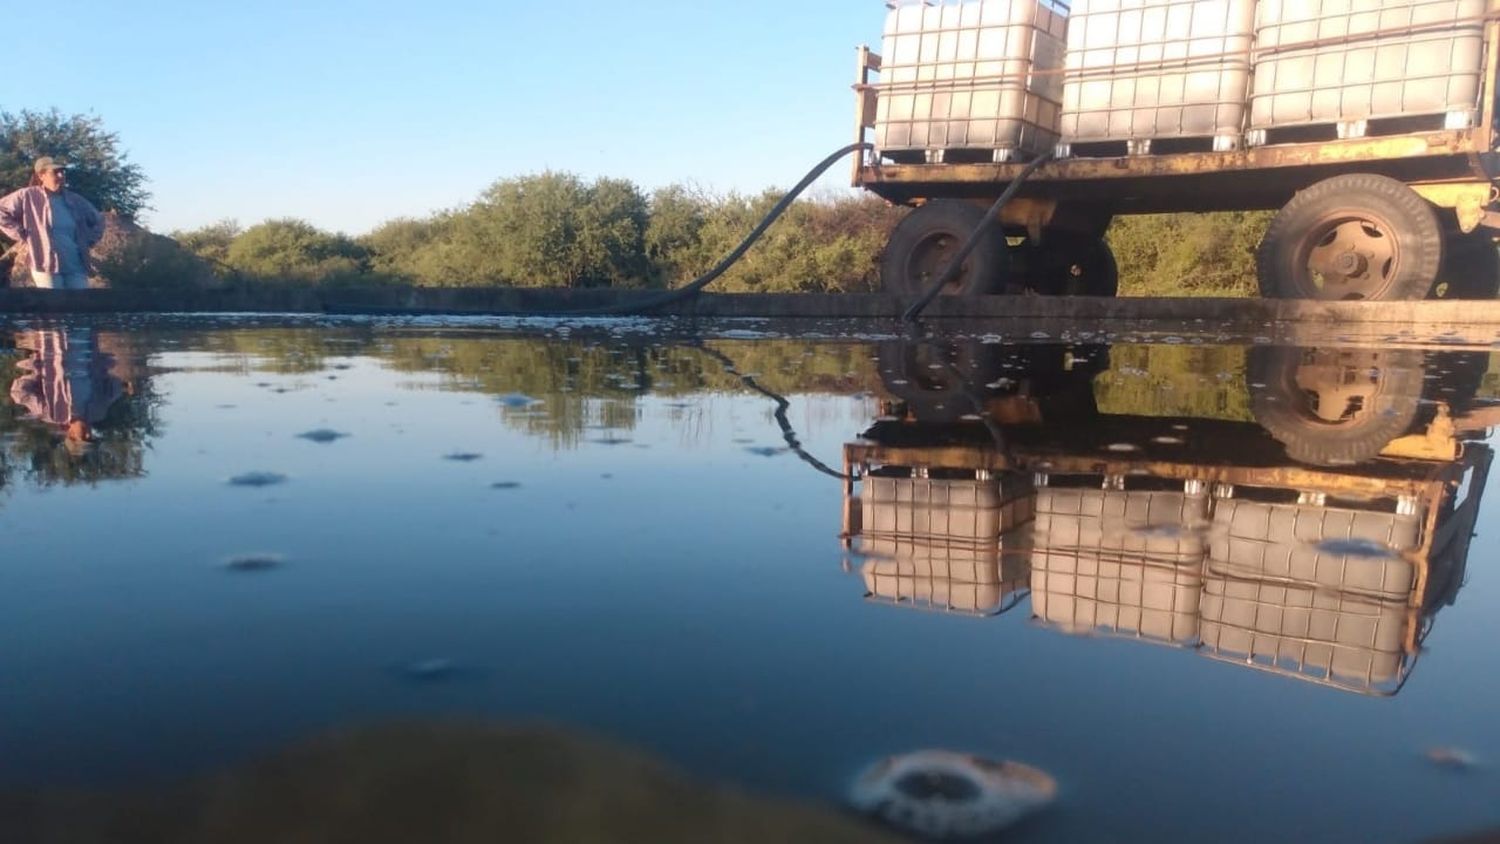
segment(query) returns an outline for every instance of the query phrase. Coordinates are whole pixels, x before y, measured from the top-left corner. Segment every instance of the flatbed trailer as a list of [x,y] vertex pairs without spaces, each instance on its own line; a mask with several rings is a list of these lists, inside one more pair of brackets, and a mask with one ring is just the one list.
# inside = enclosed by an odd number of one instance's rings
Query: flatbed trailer
[[[1490,2],[1484,22],[1483,72],[1474,128],[1446,129],[1438,118],[1371,120],[1363,137],[1273,144],[1223,151],[1173,151],[1170,142],[1147,154],[1052,159],[1034,167],[1028,162],[943,161],[912,163],[909,157],[867,152],[854,164],[852,184],[894,203],[919,209],[892,237],[882,269],[887,290],[912,293],[938,272],[967,235],[962,226],[1019,179],[1025,180],[998,218],[1012,248],[977,252],[971,268],[946,293],[1034,292],[1048,294],[1114,295],[1117,270],[1102,237],[1115,215],[1156,213],[1273,210],[1280,212],[1257,257],[1262,295],[1277,297],[1335,299],[1494,298],[1500,290],[1500,261],[1493,242],[1500,233],[1500,155],[1497,151],[1496,104],[1500,54],[1500,3]],[[867,142],[879,109],[881,56],[862,46],[858,54],[856,140]],[[997,257],[1012,277],[1008,286],[993,281]]]

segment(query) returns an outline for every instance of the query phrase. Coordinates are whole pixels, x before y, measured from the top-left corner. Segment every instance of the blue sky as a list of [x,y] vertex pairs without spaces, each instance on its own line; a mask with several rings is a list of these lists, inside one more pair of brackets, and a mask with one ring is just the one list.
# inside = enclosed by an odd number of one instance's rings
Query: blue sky
[[[719,190],[788,186],[821,157],[852,138],[854,47],[877,41],[885,11],[880,0],[821,0],[799,3],[616,1],[461,3],[109,2],[70,3],[57,38],[11,38],[7,65],[36,70],[0,86],[0,107],[90,112],[101,116],[148,175],[154,201],[146,223],[164,232],[232,217],[247,225],[269,217],[298,216],[328,228],[359,233],[395,216],[416,216],[467,202],[497,178],[549,169],[630,178],[648,189],[680,180]],[[842,166],[823,182],[834,190],[848,181]]]

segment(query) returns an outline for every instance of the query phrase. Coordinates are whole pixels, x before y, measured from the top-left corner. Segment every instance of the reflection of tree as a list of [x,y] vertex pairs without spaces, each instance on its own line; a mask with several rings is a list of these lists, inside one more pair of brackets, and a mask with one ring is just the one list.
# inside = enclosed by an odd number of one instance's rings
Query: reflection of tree
[[855,343],[837,344],[782,339],[710,341],[710,345],[727,353],[738,365],[735,373],[688,345],[674,345],[674,340],[645,337],[577,336],[571,339],[440,329],[419,334],[400,330],[379,332],[370,326],[316,326],[173,332],[174,346],[220,356],[220,368],[237,373],[308,374],[323,370],[334,357],[369,357],[398,372],[438,377],[434,389],[476,393],[495,397],[524,396],[541,402],[533,405],[503,403],[499,412],[505,424],[530,435],[547,438],[555,447],[574,447],[594,430],[630,432],[636,425],[643,396],[666,399],[705,393],[748,394],[740,375],[752,374],[760,385],[783,395],[818,393],[847,394],[871,389],[877,381],[869,347]]
[[748,393],[740,375],[753,373],[760,384],[780,394],[849,393],[869,389],[876,379],[866,346],[856,344],[818,345],[805,341],[774,340],[713,342],[738,364],[737,372],[727,372],[722,364],[692,348],[635,341],[607,346],[584,340],[571,341],[516,339],[398,337],[389,342],[381,357],[397,371],[442,373],[445,388],[467,390],[498,396],[521,394],[543,403],[535,407],[505,408],[505,422],[531,435],[546,436],[557,447],[576,445],[592,427],[625,432],[635,428],[640,397],[669,398],[707,393]]
[[[0,486],[11,483],[18,474],[39,485],[91,483],[143,476],[145,443],[157,433],[156,411],[159,403],[129,335],[102,332],[43,329],[6,340],[20,347],[0,358],[0,374],[9,388],[0,392]],[[87,346],[84,363],[47,359],[69,343]],[[69,438],[67,430],[72,419],[83,421],[92,434],[85,444]],[[57,373],[66,366],[86,366],[88,372]],[[64,385],[40,383],[51,379],[70,382]],[[82,377],[87,385],[73,382]]]
[[1177,416],[1242,421],[1251,421],[1244,375],[1245,351],[1244,346],[1118,345],[1113,349],[1110,370],[1099,375],[1095,382],[1095,392],[1101,412],[1120,415]]

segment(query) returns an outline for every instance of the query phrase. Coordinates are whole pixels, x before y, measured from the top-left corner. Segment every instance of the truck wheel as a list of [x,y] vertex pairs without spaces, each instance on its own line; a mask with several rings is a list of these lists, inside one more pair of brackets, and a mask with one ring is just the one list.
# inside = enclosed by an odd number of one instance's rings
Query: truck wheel
[[1386,177],[1368,174],[1348,174],[1324,180],[1297,194],[1274,218],[1256,254],[1260,290],[1263,297],[1332,300],[1416,300],[1425,298],[1437,279],[1443,252],[1442,230],[1433,206],[1401,182]]
[[984,344],[975,339],[942,343],[890,341],[879,343],[877,357],[883,385],[890,395],[906,404],[913,417],[924,422],[956,422],[965,416],[981,412],[975,405],[976,400],[982,403],[989,393],[989,384],[1001,376],[1001,346]]
[[1289,457],[1300,462],[1322,466],[1354,465],[1376,457],[1391,441],[1407,433],[1417,416],[1425,379],[1419,353],[1411,350],[1377,351],[1279,347],[1257,347],[1250,350],[1246,373],[1251,389],[1251,409],[1254,419],[1285,447]]
[[1444,299],[1462,299],[1491,300],[1500,295],[1500,251],[1489,235],[1479,232],[1468,234],[1449,232],[1444,247],[1443,263],[1433,292],[1434,296]]
[[1118,291],[1118,268],[1112,250],[1102,238],[1090,236],[1061,233],[1046,233],[1034,259],[1037,266],[1030,279],[1032,289],[1044,295],[1115,297]]
[[[925,291],[945,269],[983,219],[985,210],[963,201],[941,200],[928,203],[916,209],[898,224],[890,238],[881,265],[882,286],[887,292],[916,296]],[[942,290],[943,295],[976,296],[995,292],[1003,281],[1007,266],[1007,244],[998,225],[992,236],[984,238],[966,261],[957,278]]]

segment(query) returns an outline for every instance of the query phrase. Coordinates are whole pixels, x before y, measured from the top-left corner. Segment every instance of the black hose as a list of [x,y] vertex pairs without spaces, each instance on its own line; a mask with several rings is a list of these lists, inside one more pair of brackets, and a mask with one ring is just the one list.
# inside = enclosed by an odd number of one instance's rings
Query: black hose
[[833,165],[850,154],[874,149],[871,143],[855,143],[842,148],[827,157],[804,176],[777,204],[738,246],[716,266],[687,285],[663,293],[643,302],[566,312],[570,315],[612,315],[650,310],[694,296],[720,277],[742,258],[799,196]]
[[786,398],[758,384],[753,376],[742,374],[738,369],[733,360],[723,353],[697,342],[693,347],[718,361],[726,371],[739,376],[742,383],[748,388],[772,400],[777,406],[774,417],[790,450],[803,461],[821,473],[837,479],[847,481],[856,479],[832,468],[808,452],[801,444],[788,418],[790,403]]
[[969,238],[943,271],[917,302],[904,313],[902,319],[907,322],[915,321],[941,290],[955,278],[961,270],[963,264],[982,240],[996,220],[1004,206],[1011,200],[1025,182],[1038,168],[1051,159],[1051,153],[1045,153],[1026,165],[990,208]]

